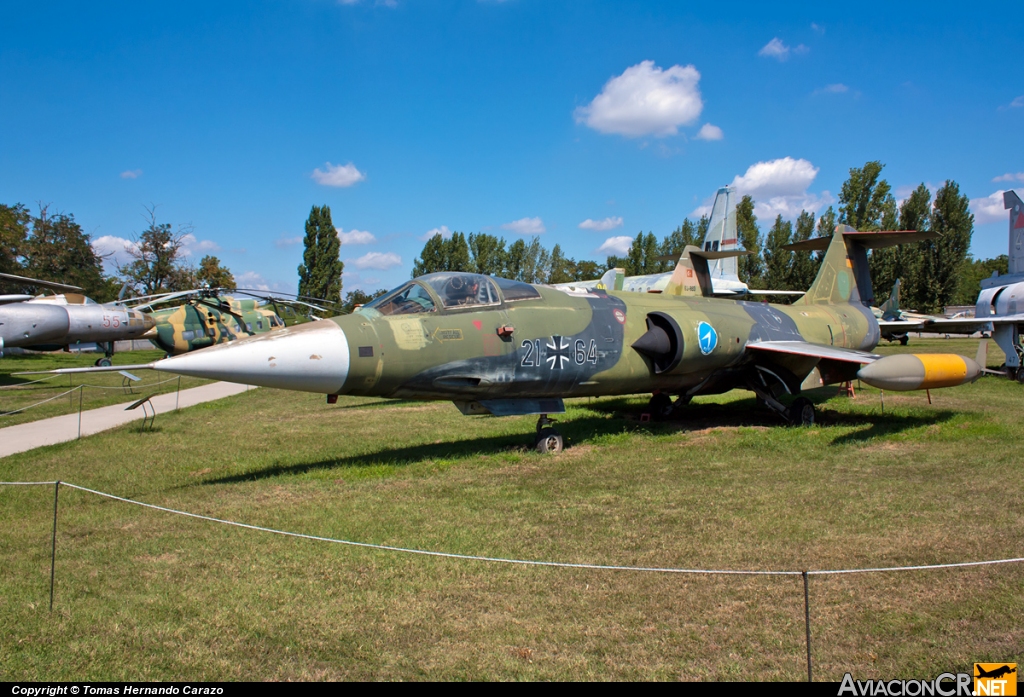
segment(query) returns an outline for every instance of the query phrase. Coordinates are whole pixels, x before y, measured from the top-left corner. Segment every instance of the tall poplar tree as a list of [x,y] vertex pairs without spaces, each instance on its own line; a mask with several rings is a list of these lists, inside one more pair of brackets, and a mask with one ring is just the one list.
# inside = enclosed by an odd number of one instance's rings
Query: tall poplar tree
[[[817,274],[819,264],[809,251],[794,252],[788,280],[789,288],[795,290],[807,290],[813,282]],[[796,221],[793,242],[800,242],[811,238],[815,228],[815,216],[810,212],[802,210]]]
[[789,290],[789,282],[793,253],[783,247],[791,242],[792,234],[792,224],[788,221],[784,221],[780,213],[768,234],[764,250],[765,269],[764,280],[766,288],[774,290]]
[[849,177],[842,186],[839,197],[839,222],[844,223],[860,231],[875,231],[883,229],[883,223],[895,223],[895,200],[891,193],[891,188],[887,181],[878,177],[885,165],[877,161],[869,161],[861,168],[850,168]]
[[931,217],[931,229],[939,234],[938,238],[927,241],[922,259],[923,277],[928,279],[930,294],[921,304],[927,312],[940,313],[946,305],[953,304],[962,274],[968,264],[967,255],[973,233],[974,215],[969,211],[969,197],[961,194],[957,182],[949,180],[936,192]]
[[325,205],[321,207],[313,206],[305,225],[303,264],[298,267],[299,281],[299,295],[313,297],[341,307],[341,300],[343,263],[340,259],[340,241],[337,231],[332,222],[330,208]]

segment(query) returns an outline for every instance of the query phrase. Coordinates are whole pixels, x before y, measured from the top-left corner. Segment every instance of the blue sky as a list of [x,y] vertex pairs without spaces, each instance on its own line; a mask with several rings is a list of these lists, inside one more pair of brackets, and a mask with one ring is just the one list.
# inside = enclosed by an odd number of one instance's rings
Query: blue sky
[[1018,5],[980,7],[967,3],[790,4],[642,3],[462,0],[311,0],[295,2],[11,3],[4,7],[4,39],[0,46],[0,201],[70,212],[103,250],[116,252],[146,225],[147,208],[155,204],[158,221],[192,228],[188,247],[194,261],[207,252],[218,256],[243,284],[294,290],[304,222],[312,205],[328,204],[343,238],[344,289],[392,287],[408,277],[426,235],[433,230],[540,236],[548,249],[558,242],[569,256],[599,260],[639,230],[665,236],[685,218],[699,216],[719,186],[731,183],[755,197],[764,232],[779,212],[789,219],[805,207],[820,213],[835,200],[849,168],[880,159],[899,199],[923,181],[934,189],[951,178],[971,200],[977,220],[972,251],[981,258],[1006,252],[1007,219],[998,193],[1010,187],[1024,193],[1024,14]]

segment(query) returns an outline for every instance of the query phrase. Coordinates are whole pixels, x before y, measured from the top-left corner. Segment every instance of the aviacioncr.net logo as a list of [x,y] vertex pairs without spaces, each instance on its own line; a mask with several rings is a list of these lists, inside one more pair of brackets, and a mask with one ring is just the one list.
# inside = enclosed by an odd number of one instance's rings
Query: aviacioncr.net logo
[[942,673],[933,680],[906,680],[902,679],[861,681],[853,679],[851,673],[845,673],[838,695],[852,695],[856,697],[872,697],[883,695],[894,697],[971,697],[974,693],[972,689],[972,676],[967,673]]

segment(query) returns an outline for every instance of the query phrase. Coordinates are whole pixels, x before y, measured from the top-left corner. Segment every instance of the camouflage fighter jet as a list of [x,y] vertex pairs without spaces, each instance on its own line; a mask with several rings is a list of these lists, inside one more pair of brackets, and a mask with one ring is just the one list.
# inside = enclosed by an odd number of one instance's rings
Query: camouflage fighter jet
[[309,323],[146,365],[169,373],[326,394],[330,404],[342,394],[451,401],[465,414],[539,415],[535,445],[541,452],[560,451],[563,442],[547,415],[564,412],[564,397],[653,393],[650,408],[661,413],[672,408],[672,394],[682,406],[695,396],[721,393],[737,388],[749,389],[789,423],[812,424],[816,415],[811,401],[798,396],[802,389],[859,378],[882,389],[907,390],[959,385],[977,378],[980,370],[973,360],[954,355],[900,355],[884,357],[868,352],[879,342],[879,327],[865,300],[872,296],[865,249],[921,239],[933,233],[839,233],[833,236],[817,278],[807,294],[791,306],[713,298],[706,253],[692,246],[684,256],[696,279],[693,294],[673,296],[610,291],[574,292],[469,273],[435,273],[414,279],[351,314]]

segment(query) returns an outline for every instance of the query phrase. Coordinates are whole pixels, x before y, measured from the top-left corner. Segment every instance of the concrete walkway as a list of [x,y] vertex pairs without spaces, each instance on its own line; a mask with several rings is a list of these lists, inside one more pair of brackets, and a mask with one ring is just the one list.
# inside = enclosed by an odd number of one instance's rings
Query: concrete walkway
[[[50,418],[0,429],[0,457],[66,441],[75,440],[79,434],[79,413]],[[158,415],[175,410],[176,402],[179,409],[237,394],[253,388],[233,383],[218,382],[185,390],[153,396],[150,400]],[[143,408],[125,411],[135,400],[120,404],[81,412],[81,436],[91,435],[143,418]]]

